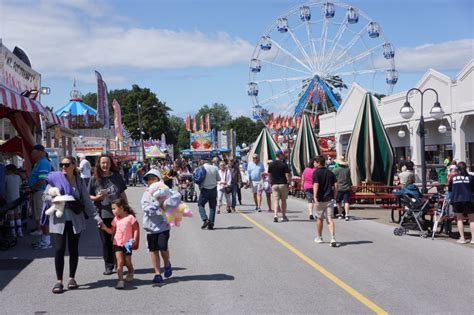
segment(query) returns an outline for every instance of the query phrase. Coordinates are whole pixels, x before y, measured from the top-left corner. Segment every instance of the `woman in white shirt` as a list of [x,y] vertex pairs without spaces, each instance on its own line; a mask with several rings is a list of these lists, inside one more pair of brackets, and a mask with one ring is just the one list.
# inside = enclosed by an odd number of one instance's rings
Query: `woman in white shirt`
[[225,162],[221,161],[219,165],[219,175],[221,179],[218,183],[217,190],[218,191],[217,200],[218,209],[217,213],[219,214],[223,203],[222,200],[224,196],[226,200],[227,212],[231,213],[230,203],[231,205],[230,194],[230,190],[228,194],[226,191],[226,187],[231,187],[231,180],[232,178],[230,170],[227,169]]

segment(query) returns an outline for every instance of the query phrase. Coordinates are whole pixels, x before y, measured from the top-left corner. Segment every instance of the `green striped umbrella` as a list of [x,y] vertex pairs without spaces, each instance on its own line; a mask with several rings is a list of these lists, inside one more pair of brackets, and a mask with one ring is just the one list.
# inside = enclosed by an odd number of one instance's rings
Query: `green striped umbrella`
[[351,179],[354,184],[358,184],[363,181],[369,183],[379,183],[387,185],[392,184],[393,151],[392,147],[372,96],[370,93],[366,93],[360,108],[349,143],[347,150],[347,158],[351,172]]
[[253,154],[258,154],[260,159],[266,167],[269,160],[275,160],[276,156],[276,152],[281,149],[280,148],[276,141],[272,137],[270,133],[267,128],[263,128],[256,140],[253,144],[251,149],[248,154],[248,161],[252,161]]
[[298,130],[297,137],[295,141],[292,149],[290,159],[292,171],[293,175],[300,176],[301,175],[309,160],[319,155],[320,154],[320,150],[318,145],[316,136],[310,123],[309,119],[307,115],[303,115],[300,126]]

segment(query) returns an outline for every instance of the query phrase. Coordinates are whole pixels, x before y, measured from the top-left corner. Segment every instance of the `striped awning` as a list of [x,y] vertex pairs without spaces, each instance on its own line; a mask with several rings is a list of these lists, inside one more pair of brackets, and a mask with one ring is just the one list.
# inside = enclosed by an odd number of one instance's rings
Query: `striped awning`
[[0,106],[4,106],[12,110],[17,111],[21,111],[35,113],[42,115],[46,118],[46,121],[52,124],[58,124],[63,126],[69,128],[69,121],[65,117],[61,117],[53,113],[47,109],[39,102],[23,96],[3,85],[0,85]]
[[293,175],[297,176],[301,175],[309,160],[319,155],[320,151],[317,141],[317,139],[307,115],[303,115],[302,119],[301,124],[298,130],[297,137],[294,143],[291,153],[290,159],[292,171]]
[[379,114],[372,95],[370,93],[366,93],[360,108],[348,146],[347,151],[347,159],[351,172],[351,179],[354,184],[358,184],[362,182],[373,183],[378,183],[388,185],[392,184],[393,149]]
[[267,128],[263,128],[256,140],[253,144],[248,154],[248,161],[252,161],[251,157],[255,154],[258,154],[260,161],[262,161],[265,166],[267,166],[269,160],[275,160],[276,156],[276,152],[281,149],[280,148],[276,141],[272,137],[270,133]]

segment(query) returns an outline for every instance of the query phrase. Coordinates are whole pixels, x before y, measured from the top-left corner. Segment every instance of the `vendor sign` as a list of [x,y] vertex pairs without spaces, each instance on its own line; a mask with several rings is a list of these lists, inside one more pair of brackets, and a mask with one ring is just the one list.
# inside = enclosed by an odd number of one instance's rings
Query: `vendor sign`
[[190,136],[190,142],[191,150],[209,150],[212,148],[213,140],[213,135],[212,131],[210,132],[203,132],[191,133]]

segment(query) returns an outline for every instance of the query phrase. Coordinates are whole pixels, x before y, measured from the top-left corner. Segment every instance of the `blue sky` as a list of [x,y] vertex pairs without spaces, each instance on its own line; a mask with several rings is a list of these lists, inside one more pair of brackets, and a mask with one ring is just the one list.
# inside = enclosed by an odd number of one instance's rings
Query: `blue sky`
[[[74,77],[78,88],[84,93],[96,91],[94,69],[99,70],[110,89],[128,88],[134,83],[150,88],[179,116],[197,111],[202,105],[217,102],[227,104],[233,116],[250,114],[252,103],[247,94],[247,84],[249,80],[248,63],[257,42],[277,18],[306,1],[274,0],[238,0],[220,1],[214,0],[122,1],[62,0],[0,0],[0,36],[7,47],[21,46],[28,53],[34,68],[42,74],[43,85],[51,87],[52,93],[42,98],[42,103],[57,108],[67,103]],[[428,68],[433,68],[453,78],[474,55],[473,32],[474,1],[468,0],[401,0],[348,0],[344,2],[364,12],[381,25],[383,34],[395,47],[399,80],[393,92],[402,91],[414,86]]]

